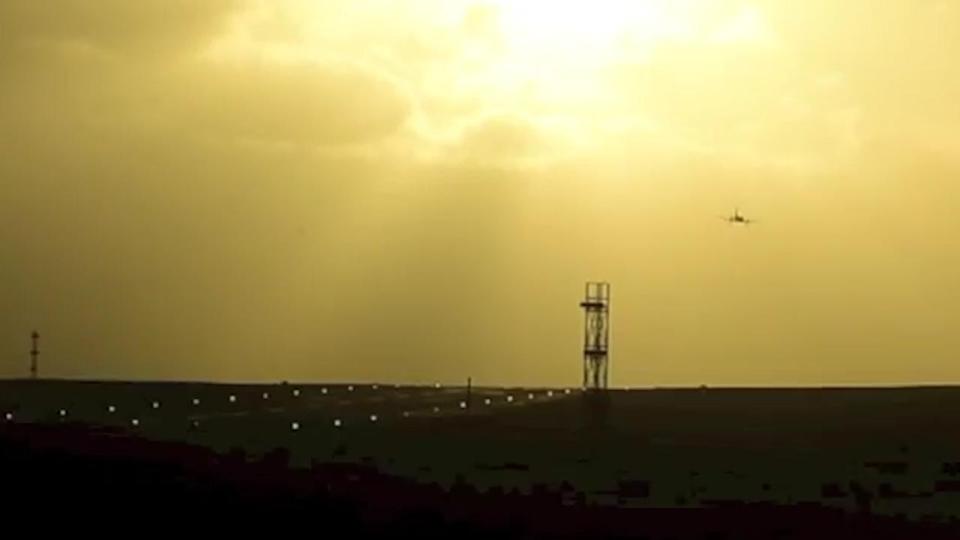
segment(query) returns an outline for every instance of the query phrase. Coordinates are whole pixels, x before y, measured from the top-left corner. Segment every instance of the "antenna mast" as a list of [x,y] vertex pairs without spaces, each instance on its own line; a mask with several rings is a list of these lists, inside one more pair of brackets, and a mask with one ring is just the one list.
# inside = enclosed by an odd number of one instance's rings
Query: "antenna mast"
[[38,377],[38,367],[39,345],[39,340],[40,336],[37,331],[33,331],[31,335],[32,343],[32,348],[30,352],[31,357],[30,374],[32,380],[36,380]]

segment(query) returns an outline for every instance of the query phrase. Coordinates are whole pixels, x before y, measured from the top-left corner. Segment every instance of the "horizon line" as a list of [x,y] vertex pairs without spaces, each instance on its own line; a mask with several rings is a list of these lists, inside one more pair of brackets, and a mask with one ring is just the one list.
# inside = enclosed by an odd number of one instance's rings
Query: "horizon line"
[[[433,387],[439,384],[441,388],[467,388],[466,383],[422,382],[398,382],[359,380],[318,380],[238,381],[199,379],[141,379],[44,377],[35,379],[28,377],[0,377],[0,383],[13,382],[38,383],[48,382],[69,383],[158,384],[194,384],[232,386],[302,386],[343,385],[368,386]],[[606,391],[705,390],[785,390],[846,389],[915,389],[960,388],[960,382],[907,382],[903,383],[836,383],[814,384],[715,384],[663,385],[621,385],[608,387]],[[561,389],[582,390],[581,385],[540,385],[472,384],[472,388],[531,389]]]

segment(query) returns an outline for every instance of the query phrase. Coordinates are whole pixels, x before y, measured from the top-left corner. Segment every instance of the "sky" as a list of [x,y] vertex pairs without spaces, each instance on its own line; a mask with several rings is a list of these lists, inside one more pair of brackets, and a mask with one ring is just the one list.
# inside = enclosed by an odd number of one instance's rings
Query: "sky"
[[[960,136],[960,0],[870,0],[408,0],[5,0],[0,3],[0,378],[27,375],[30,331],[41,332],[41,376],[66,378],[396,382],[563,386],[580,384],[583,315],[578,306],[586,280],[611,282],[611,386],[925,384],[960,382]],[[720,219],[737,209],[758,222],[747,228]]]

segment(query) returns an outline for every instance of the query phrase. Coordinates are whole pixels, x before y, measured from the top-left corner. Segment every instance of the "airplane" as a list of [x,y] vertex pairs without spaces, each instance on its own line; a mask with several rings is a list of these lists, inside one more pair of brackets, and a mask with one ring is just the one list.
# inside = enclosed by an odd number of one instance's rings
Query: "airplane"
[[721,218],[729,223],[734,224],[739,224],[748,225],[756,222],[755,220],[747,218],[740,213],[737,207],[733,215]]

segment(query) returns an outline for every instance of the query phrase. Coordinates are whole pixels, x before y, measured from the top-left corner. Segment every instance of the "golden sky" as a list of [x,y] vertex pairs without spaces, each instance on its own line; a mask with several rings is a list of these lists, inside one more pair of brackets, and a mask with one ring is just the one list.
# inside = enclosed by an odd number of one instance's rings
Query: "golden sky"
[[[462,381],[490,384],[579,384],[582,315],[577,304],[587,279],[613,283],[611,383],[618,386],[960,383],[960,0],[408,0],[5,0],[0,3],[0,376],[24,376],[31,329],[43,334],[41,372],[51,376],[136,379]],[[719,219],[737,207],[759,222],[748,228],[730,226]]]

